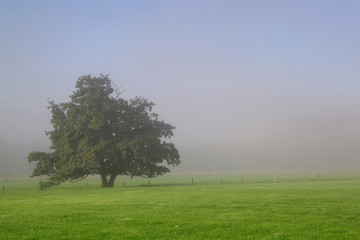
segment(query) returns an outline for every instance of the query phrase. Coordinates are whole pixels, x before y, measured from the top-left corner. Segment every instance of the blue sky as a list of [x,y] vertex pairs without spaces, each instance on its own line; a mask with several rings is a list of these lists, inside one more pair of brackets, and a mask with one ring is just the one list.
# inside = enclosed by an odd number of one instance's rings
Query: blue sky
[[[124,97],[145,96],[157,104],[156,110],[164,120],[176,126],[174,141],[182,153],[184,169],[209,164],[209,169],[258,169],[258,166],[291,168],[338,167],[350,168],[360,166],[356,161],[359,151],[360,89],[360,28],[360,1],[352,1],[134,1],[38,1],[0,0],[0,114],[0,140],[4,146],[20,144],[44,149],[47,142],[44,131],[50,128],[50,114],[47,108],[47,97],[57,102],[66,101],[74,89],[76,79],[81,75],[105,73],[110,75],[111,79],[124,88]],[[15,156],[10,153],[0,155],[0,164],[11,168],[10,160],[25,158],[28,148],[24,147],[24,153]],[[343,165],[338,162],[341,157]]]

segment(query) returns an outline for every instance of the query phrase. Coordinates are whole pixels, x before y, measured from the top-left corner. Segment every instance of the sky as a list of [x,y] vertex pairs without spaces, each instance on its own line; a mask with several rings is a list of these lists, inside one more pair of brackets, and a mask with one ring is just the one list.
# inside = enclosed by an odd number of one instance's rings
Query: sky
[[237,0],[155,1],[33,0],[0,0],[0,175],[18,175],[31,173],[32,166],[28,165],[26,159],[29,152],[37,150],[47,151],[50,143],[44,131],[51,129],[48,99],[58,102],[66,102],[74,90],[77,78],[83,75],[109,74],[112,81],[123,88],[123,98],[129,99],[138,96],[143,96],[156,103],[155,110],[163,120],[175,126],[175,134],[171,141],[175,143],[180,152],[182,164],[173,171],[209,172],[222,171],[254,171],[332,169],[360,169],[360,67],[360,1],[305,0],[301,1],[283,0]]

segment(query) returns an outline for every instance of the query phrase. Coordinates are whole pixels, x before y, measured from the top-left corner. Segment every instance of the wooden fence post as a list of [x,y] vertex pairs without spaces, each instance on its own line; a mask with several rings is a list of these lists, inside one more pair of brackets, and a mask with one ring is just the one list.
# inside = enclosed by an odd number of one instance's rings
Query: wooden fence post
[[4,186],[2,186],[2,192],[4,192]]

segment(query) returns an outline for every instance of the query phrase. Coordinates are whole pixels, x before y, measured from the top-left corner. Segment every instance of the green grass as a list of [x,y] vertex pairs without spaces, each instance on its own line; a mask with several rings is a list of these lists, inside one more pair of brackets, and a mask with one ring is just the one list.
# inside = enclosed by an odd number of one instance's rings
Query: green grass
[[[100,183],[98,179],[90,179],[75,183],[67,183],[39,192],[37,180],[19,179],[0,179],[0,185],[5,186],[5,193],[0,192],[0,239],[340,239],[360,239],[360,175],[353,175],[348,180],[344,174],[334,174],[321,176],[320,182],[315,174],[307,176],[308,181],[304,182],[304,175],[277,175],[277,184],[273,183],[273,175],[198,176],[165,177],[150,180],[151,186],[147,186],[147,179],[136,179],[118,178],[114,188],[107,189],[99,188]],[[195,179],[195,184],[191,185],[191,178]],[[219,183],[223,177],[223,184]],[[126,187],[122,186],[124,180]]]

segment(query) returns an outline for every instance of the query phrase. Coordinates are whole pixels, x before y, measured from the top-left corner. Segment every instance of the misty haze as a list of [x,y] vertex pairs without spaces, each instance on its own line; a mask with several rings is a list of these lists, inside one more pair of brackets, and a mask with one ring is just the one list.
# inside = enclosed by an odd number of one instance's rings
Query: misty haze
[[[163,119],[176,127],[173,140],[180,152],[182,164],[172,172],[186,172],[308,170],[316,169],[337,170],[359,169],[360,165],[360,131],[359,58],[358,3],[330,4],[324,9],[321,3],[303,2],[294,3],[268,2],[230,2],[222,3],[218,1],[187,3],[154,3],[159,8],[153,9],[151,3],[133,4],[129,7],[114,7],[123,3],[104,4],[96,3],[73,4],[70,8],[64,8],[61,2],[51,3],[42,1],[30,2],[25,1],[20,4],[5,2],[0,11],[2,35],[1,41],[0,68],[1,93],[0,98],[0,175],[28,176],[34,168],[27,163],[27,154],[34,150],[47,151],[50,143],[44,131],[51,130],[51,114],[48,108],[48,98],[58,102],[66,101],[72,93],[76,78],[85,74],[108,73],[113,81],[123,88],[123,97],[143,96],[156,103],[155,111]],[[108,14],[94,14],[95,9]]]
[[219,240],[280,239],[293,240],[316,239],[359,239],[360,231],[360,11],[360,0],[146,0],[127,1],[123,0],[0,0],[0,239],[68,239],[81,240],[154,239],[181,240],[198,239]]

